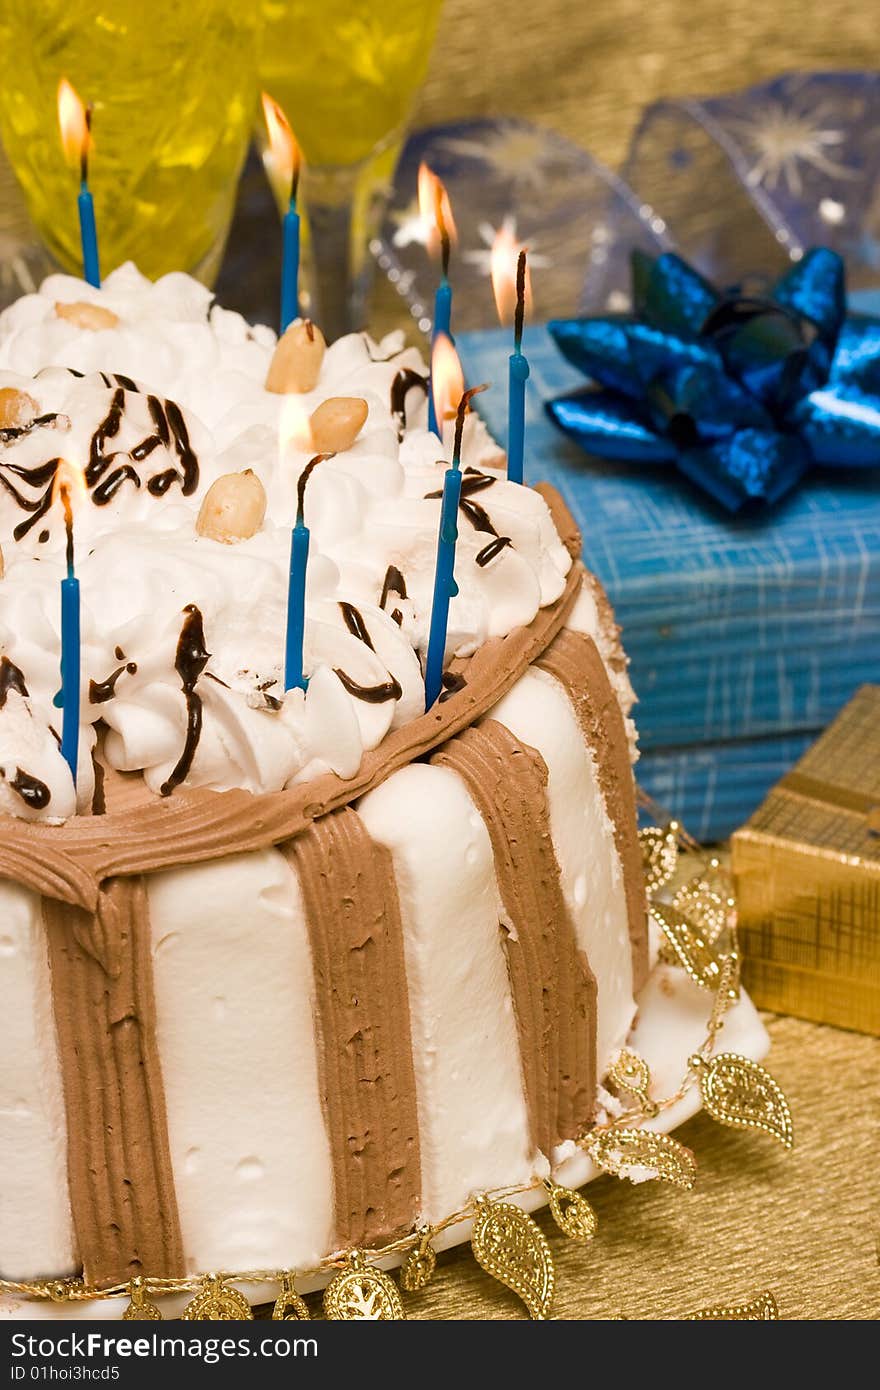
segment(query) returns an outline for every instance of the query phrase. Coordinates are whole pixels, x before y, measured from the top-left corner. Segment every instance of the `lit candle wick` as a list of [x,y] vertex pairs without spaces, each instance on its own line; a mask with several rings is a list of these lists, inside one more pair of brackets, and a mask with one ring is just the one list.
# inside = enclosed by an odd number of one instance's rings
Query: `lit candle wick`
[[68,578],[74,578],[74,547],[73,512],[69,488],[67,483],[62,483],[59,489],[64,515],[66,534],[66,559]]
[[448,278],[451,244],[450,234],[446,222],[443,209],[444,188],[440,180],[435,180],[434,189],[435,219],[441,245],[441,259],[442,275],[444,280]]
[[85,107],[84,114],[86,133],[81,145],[80,156],[81,187],[86,188],[88,184],[88,166],[93,110],[93,103],[89,102]]
[[521,350],[524,321],[526,289],[526,274],[527,262],[526,251],[524,247],[519,253],[517,262],[516,283],[516,302],[514,322],[515,349],[518,354]]
[[289,200],[289,207],[296,209],[301,169],[301,162],[298,144],[295,143]]
[[452,468],[459,469],[460,461],[464,423],[469,410],[471,399],[477,394],[489,389],[489,383],[485,383],[466,390],[461,397],[457,408],[452,463]]

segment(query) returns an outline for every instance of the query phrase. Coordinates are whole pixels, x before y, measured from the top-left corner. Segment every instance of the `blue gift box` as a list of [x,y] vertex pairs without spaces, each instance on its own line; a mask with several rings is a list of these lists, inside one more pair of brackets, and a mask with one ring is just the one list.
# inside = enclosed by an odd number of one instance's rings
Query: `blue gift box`
[[[543,327],[531,327],[523,344],[532,367],[527,396],[526,479],[549,481],[559,490],[582,530],[585,561],[606,586],[622,627],[639,705],[636,712],[642,752],[638,773],[642,786],[704,840],[724,839],[744,820],[861,683],[878,680],[880,649],[880,470],[813,471],[797,491],[774,509],[731,518],[673,469],[604,462],[589,457],[567,441],[545,415],[544,401],[585,384],[565,362]],[[507,431],[507,359],[511,346],[509,330],[456,335],[467,380],[496,383],[476,403],[493,434],[504,443]],[[864,295],[859,308],[878,308]]]

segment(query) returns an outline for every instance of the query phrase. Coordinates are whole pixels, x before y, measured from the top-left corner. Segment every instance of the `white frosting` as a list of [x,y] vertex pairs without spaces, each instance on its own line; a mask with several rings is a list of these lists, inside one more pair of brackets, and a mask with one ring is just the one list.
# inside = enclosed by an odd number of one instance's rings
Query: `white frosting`
[[499,923],[503,915],[488,830],[458,776],[449,769],[410,763],[361,800],[357,808],[372,838],[391,850],[403,926],[420,1133],[424,1219],[435,1223],[463,1205],[472,1193],[505,1183],[523,1182],[542,1169],[540,1156],[532,1153],[517,1034]]
[[314,981],[298,878],[278,850],[269,850],[149,876],[149,905],[158,1042],[164,1084],[170,1151],[185,1256],[189,1270],[311,1267],[331,1249],[334,1217],[331,1156],[321,1106],[314,1020]]
[[547,765],[551,834],[560,869],[563,892],[581,946],[597,982],[597,1065],[599,1078],[603,1077],[613,1056],[624,1043],[633,1018],[632,967],[623,873],[609,818],[599,784],[597,767],[564,688],[547,672],[530,669],[486,716],[504,723],[517,738],[538,750]]
[[[399,369],[427,370],[398,333],[376,345],[364,335],[350,335],[329,347],[314,391],[285,398],[263,389],[276,335],[214,305],[207,290],[185,275],[169,275],[152,285],[129,264],[110,275],[99,291],[71,277],[54,276],[0,315],[0,389],[15,387],[32,397],[46,423],[5,439],[0,458],[0,537],[7,574],[0,584],[0,650],[21,668],[30,697],[29,720],[14,709],[0,719],[0,759],[37,777],[40,764],[52,797],[42,812],[1,791],[2,809],[58,820],[72,813],[74,797],[65,765],[52,750],[61,716],[51,703],[59,687],[59,582],[64,573],[65,534],[60,503],[39,506],[53,482],[43,467],[59,456],[94,472],[75,513],[76,567],[82,591],[81,808],[88,802],[92,724],[108,724],[107,757],[119,770],[141,770],[155,791],[167,780],[183,750],[187,706],[175,658],[186,605],[201,610],[209,661],[196,686],[204,714],[201,740],[187,782],[205,787],[274,790],[329,768],[353,776],[364,752],[424,708],[421,670],[430,619],[440,506],[439,494],[451,445],[426,432],[424,393],[408,392],[406,435],[399,445],[389,389]],[[541,496],[503,478],[503,457],[476,416],[466,422],[463,465],[494,479],[471,495],[510,544],[482,566],[476,557],[493,538],[462,511],[447,654],[470,655],[489,637],[507,634],[559,597],[570,562]],[[313,451],[299,446],[289,412],[299,412],[300,425],[321,401],[342,394],[366,400],[368,419],[351,449],[319,464],[307,482],[305,513],[311,536],[303,665],[321,693],[282,695],[290,539],[298,480]],[[262,531],[231,547],[196,536],[193,525],[206,489],[219,475],[251,467],[264,484],[269,506]],[[118,315],[118,325],[94,332],[57,315],[56,302],[97,303]],[[340,670],[359,685],[399,684],[400,698],[369,704],[331,673]],[[399,625],[377,607],[388,565],[403,572],[409,597],[387,602]],[[339,604],[357,605],[375,650],[350,633]],[[90,704],[90,682],[104,683],[122,665],[112,699]],[[115,456],[105,467],[91,445],[97,429],[110,418],[102,453]],[[185,496],[189,449],[198,459],[198,484]],[[162,474],[173,477],[162,497],[151,494],[149,484]]]
[[0,880],[0,1058],[0,1276],[27,1279],[75,1272],[76,1256],[67,1182],[67,1134],[42,907],[38,894],[5,880]]

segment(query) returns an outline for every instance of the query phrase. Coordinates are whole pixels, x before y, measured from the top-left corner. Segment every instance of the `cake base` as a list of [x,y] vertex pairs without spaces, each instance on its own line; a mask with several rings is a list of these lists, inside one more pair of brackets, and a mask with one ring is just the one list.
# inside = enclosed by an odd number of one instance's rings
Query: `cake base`
[[[679,1085],[691,1053],[704,1042],[712,996],[695,985],[681,969],[660,963],[656,965],[638,999],[638,1018],[628,1043],[650,1066],[654,1095],[673,1094]],[[0,1299],[0,1319],[96,1320],[120,1318],[128,1304],[127,1296],[101,1301],[60,1303],[9,1296]],[[738,1002],[726,1012],[719,1050],[736,1052],[759,1062],[767,1053],[770,1040],[751,1001],[743,991]],[[699,1088],[695,1085],[678,1101],[643,1127],[660,1132],[672,1131],[700,1109]],[[584,1152],[577,1149],[555,1170],[554,1179],[561,1184],[576,1189],[601,1174]],[[468,1220],[446,1230],[432,1242],[438,1252],[462,1243],[470,1238],[471,1224]],[[274,1284],[236,1284],[254,1306],[272,1301],[280,1290]],[[191,1292],[159,1298],[151,1294],[166,1318],[175,1318],[192,1298]],[[529,1212],[547,1205],[545,1188],[539,1187],[509,1199]],[[332,1274],[296,1281],[299,1292],[308,1292],[325,1286]],[[400,1264],[400,1255],[380,1262],[384,1269]]]

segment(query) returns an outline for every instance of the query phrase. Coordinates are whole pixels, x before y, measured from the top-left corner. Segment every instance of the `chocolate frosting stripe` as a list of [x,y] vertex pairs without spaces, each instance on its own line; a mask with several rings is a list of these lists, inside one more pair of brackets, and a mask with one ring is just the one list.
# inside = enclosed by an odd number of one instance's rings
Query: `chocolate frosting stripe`
[[176,1277],[184,1274],[184,1259],[167,1135],[163,1085],[156,1041],[146,888],[142,878],[110,880],[104,887],[96,914],[48,899],[43,901],[64,1092],[68,1138],[68,1170],[71,1206],[86,1282],[106,1286],[142,1273],[157,1277]]
[[547,768],[539,754],[497,721],[488,720],[456,737],[433,755],[432,763],[452,769],[461,777],[487,828],[493,848],[498,885],[505,913],[502,929],[520,1045],[526,1097],[535,1146],[548,1156],[559,1141],[576,1137],[593,1115],[596,1087],[596,981],[581,949],[563,895],[559,867],[552,842],[547,794]]
[[622,866],[632,955],[634,993],[640,989],[648,975],[647,907],[641,853],[638,841],[634,782],[623,716],[598,649],[589,636],[562,630],[535,663],[557,679],[564,688],[579,720],[586,741],[597,762],[600,789],[613,827],[615,843]]
[[357,813],[348,807],[328,815],[283,848],[300,878],[314,967],[321,1082],[334,1168],[336,1237],[340,1247],[357,1246],[412,1229],[418,1213],[421,1179],[417,1107],[402,929],[391,854],[373,842]]
[[464,676],[467,684],[421,716],[389,734],[377,748],[366,753],[355,776],[347,780],[330,773],[286,791],[256,795],[238,789],[225,792],[181,788],[170,798],[158,799],[142,787],[136,796],[127,795],[125,808],[117,810],[108,789],[107,814],[100,817],[77,817],[58,827],[0,815],[0,873],[67,901],[95,910],[100,881],[110,875],[145,873],[168,867],[214,859],[231,853],[265,848],[297,836],[322,815],[355,801],[399,768],[424,755],[480,718],[506,693],[560,631],[578,595],[583,577],[582,566],[572,565],[562,597],[551,607],[540,610],[532,623],[501,638],[490,639],[471,659],[453,664],[456,673]]

